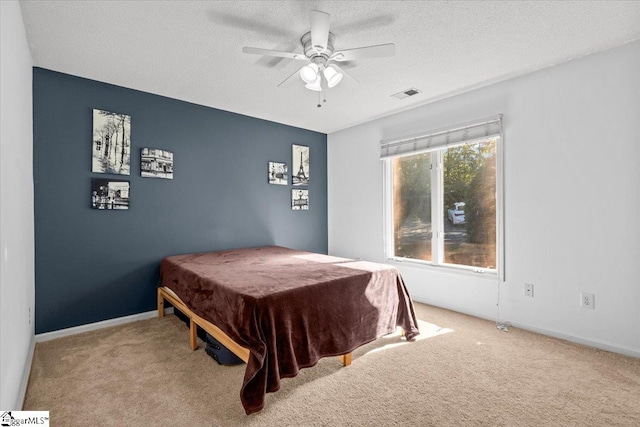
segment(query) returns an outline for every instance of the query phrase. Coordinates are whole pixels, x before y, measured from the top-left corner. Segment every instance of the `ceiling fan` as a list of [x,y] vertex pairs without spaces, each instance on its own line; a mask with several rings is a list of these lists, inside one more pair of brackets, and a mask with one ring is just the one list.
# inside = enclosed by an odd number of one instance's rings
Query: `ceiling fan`
[[325,87],[332,88],[340,82],[345,72],[339,67],[337,63],[368,58],[394,56],[396,46],[392,43],[335,51],[334,46],[335,36],[330,31],[330,15],[324,12],[312,10],[310,14],[311,30],[303,35],[300,40],[303,48],[303,53],[288,52],[250,47],[242,48],[244,53],[286,58],[304,61],[308,62],[277,86],[281,85],[298,72],[302,80],[306,83],[305,88],[320,92]]

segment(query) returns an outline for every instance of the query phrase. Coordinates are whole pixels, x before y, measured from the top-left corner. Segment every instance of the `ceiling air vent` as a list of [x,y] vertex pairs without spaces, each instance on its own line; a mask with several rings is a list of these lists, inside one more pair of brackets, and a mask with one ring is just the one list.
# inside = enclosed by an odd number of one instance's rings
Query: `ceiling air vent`
[[399,99],[405,99],[405,98],[419,94],[421,91],[415,88],[411,88],[398,93],[397,93],[391,96]]

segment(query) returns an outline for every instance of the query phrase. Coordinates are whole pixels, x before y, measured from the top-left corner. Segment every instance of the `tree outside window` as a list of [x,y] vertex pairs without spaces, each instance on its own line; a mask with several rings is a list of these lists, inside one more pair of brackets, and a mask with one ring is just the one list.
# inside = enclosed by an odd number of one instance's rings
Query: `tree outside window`
[[[427,261],[433,264],[442,264],[495,270],[497,266],[496,226],[497,220],[496,198],[497,180],[496,155],[497,138],[484,141],[459,145],[418,154],[395,158],[391,162],[392,170],[394,257]],[[434,205],[438,216],[434,218]]]

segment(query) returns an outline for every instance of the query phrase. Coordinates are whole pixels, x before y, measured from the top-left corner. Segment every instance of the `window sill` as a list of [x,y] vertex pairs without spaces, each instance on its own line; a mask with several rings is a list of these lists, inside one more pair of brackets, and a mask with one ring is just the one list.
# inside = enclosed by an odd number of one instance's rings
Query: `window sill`
[[486,279],[494,280],[499,278],[496,270],[479,269],[471,267],[457,267],[446,265],[435,265],[428,262],[406,258],[388,257],[387,262],[397,267],[399,266],[403,266],[436,272],[441,273]]

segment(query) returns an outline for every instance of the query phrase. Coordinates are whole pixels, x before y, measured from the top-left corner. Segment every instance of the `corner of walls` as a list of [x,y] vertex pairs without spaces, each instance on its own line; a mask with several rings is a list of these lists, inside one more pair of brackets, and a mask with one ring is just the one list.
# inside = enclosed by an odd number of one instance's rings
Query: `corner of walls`
[[32,94],[32,59],[25,34],[20,5],[17,1],[0,1],[1,28],[0,67],[0,120],[2,124],[0,132],[0,382],[0,409],[20,409],[27,386],[34,346],[34,300],[35,296],[34,261],[33,159]]

